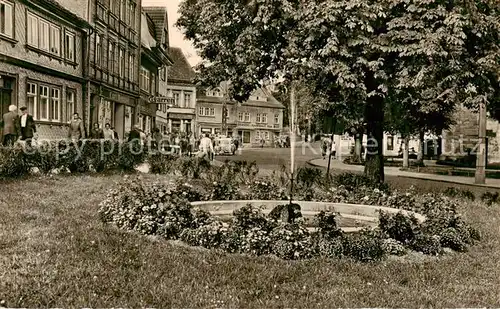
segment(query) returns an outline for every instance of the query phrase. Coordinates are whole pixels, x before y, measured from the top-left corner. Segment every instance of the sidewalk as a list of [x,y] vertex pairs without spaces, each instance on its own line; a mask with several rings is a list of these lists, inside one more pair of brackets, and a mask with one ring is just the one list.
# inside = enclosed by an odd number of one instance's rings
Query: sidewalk
[[[399,167],[384,167],[385,175],[410,178],[430,180],[459,184],[462,184],[474,186],[491,188],[500,189],[500,179],[486,179],[486,184],[483,185],[474,183],[474,177],[451,176],[430,174],[404,171],[401,171]],[[337,170],[355,172],[364,172],[364,166],[358,165],[349,165],[337,160],[332,159],[330,166],[331,170]],[[308,160],[308,164],[313,166],[327,168],[328,164],[328,160],[318,159]]]

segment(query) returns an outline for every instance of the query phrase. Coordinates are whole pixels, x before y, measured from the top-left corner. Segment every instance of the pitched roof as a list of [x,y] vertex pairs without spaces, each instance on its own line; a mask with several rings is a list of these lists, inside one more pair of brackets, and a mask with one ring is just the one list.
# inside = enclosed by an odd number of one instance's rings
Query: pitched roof
[[[263,96],[267,98],[267,101],[248,100],[242,103],[241,106],[250,106],[259,107],[270,108],[285,109],[284,105],[274,98],[270,93],[270,92],[263,88],[258,88],[252,93],[251,97]],[[197,95],[197,100],[201,102],[214,103],[223,103],[224,99],[223,97],[218,97],[206,96],[206,89],[199,89]],[[225,87],[219,87],[223,92]],[[221,85],[225,85],[222,82]],[[231,104],[236,102],[230,102]]]
[[63,19],[83,28],[92,28],[87,21],[71,11],[66,8],[61,4],[55,0],[24,0],[25,3],[31,6],[35,5],[39,5],[45,8],[50,10],[51,13],[61,16],[66,17]]
[[[167,7],[152,6],[145,6],[141,9],[150,17],[154,25],[153,32],[155,36],[155,40],[160,43],[161,41],[162,43],[163,29],[168,27]],[[167,38],[166,37],[168,43],[168,36]]]
[[192,83],[194,78],[195,78],[196,74],[194,70],[189,63],[183,52],[181,48],[175,47],[169,47],[169,54],[173,61],[173,65],[168,68],[168,72],[167,79],[168,82],[173,81]]

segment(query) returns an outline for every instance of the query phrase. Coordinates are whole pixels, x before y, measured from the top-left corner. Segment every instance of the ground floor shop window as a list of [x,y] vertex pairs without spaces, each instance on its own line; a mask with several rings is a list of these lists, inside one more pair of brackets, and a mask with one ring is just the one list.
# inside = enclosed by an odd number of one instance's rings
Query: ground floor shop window
[[[62,109],[61,100],[62,87],[53,86],[32,82],[27,82],[27,98],[26,103],[29,113],[31,113],[35,120],[49,121],[54,122],[62,122],[61,115]],[[74,105],[74,101],[69,103]],[[67,100],[65,104],[69,104]]]

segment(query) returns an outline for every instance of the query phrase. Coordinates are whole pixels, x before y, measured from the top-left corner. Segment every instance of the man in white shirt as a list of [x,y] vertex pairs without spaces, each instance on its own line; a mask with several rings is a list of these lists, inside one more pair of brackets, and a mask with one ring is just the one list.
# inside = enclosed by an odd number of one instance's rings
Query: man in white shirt
[[210,160],[212,159],[212,154],[214,151],[212,140],[210,139],[208,134],[206,134],[200,141],[200,147],[199,145],[200,151],[204,157],[207,157],[209,161]]
[[22,115],[20,118],[19,126],[21,135],[20,138],[23,142],[24,140],[28,146],[31,146],[31,140],[33,139],[34,135],[36,132],[36,125],[35,125],[33,117],[29,115],[27,107],[24,106],[19,109],[22,111]]

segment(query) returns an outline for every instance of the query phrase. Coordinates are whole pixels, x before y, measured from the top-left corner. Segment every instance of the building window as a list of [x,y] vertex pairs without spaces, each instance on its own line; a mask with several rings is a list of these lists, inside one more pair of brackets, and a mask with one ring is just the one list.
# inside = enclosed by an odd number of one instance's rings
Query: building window
[[51,91],[50,109],[49,107],[50,114],[50,119],[53,121],[60,122],[60,90],[56,88],[52,88]]
[[[61,88],[50,86],[37,84],[30,81],[27,85],[27,103],[28,111],[30,111],[35,119],[44,121],[61,122]],[[72,100],[74,106],[75,96],[73,94]]]
[[130,24],[130,5],[125,1],[126,14],[126,16],[124,22],[126,22],[129,26]]
[[62,55],[61,54],[61,49],[60,47],[61,43],[61,32],[60,28],[54,25],[50,25],[50,52],[58,56]]
[[156,89],[156,74],[155,74],[151,72],[151,93],[154,95],[156,95],[157,90]]
[[49,120],[49,88],[46,86],[40,86],[40,96],[39,115],[39,119],[42,120]]
[[179,107],[180,105],[180,93],[178,92],[173,92],[174,104],[175,106]]
[[243,113],[238,113],[238,119],[241,123],[243,120]]
[[[49,51],[49,25],[47,22],[40,20],[39,23],[39,48],[46,51]],[[30,36],[28,33],[28,37]]]
[[262,123],[266,123],[268,122],[267,115],[268,114],[262,114],[261,117],[261,121]]
[[60,27],[52,24],[28,12],[27,36],[27,40],[28,44],[32,46],[51,53],[57,56],[61,56],[61,31]]
[[210,108],[210,116],[215,116],[215,109],[214,108]]
[[150,73],[147,69],[142,66],[141,65],[140,74],[140,88],[149,93],[150,91]]
[[135,55],[131,53],[129,55],[129,80],[133,81],[135,79],[132,77],[136,76],[134,75],[135,61]]
[[95,39],[95,62],[97,66],[101,66],[102,64],[102,38],[100,34],[96,34]]
[[114,71],[114,67],[115,49],[115,43],[111,41],[109,41],[108,44],[108,71],[111,73],[115,72]]
[[261,114],[257,114],[256,117],[256,122],[259,123],[261,122]]
[[121,46],[119,49],[119,72],[118,72],[120,77],[123,78],[125,77],[125,51]]
[[388,136],[387,139],[387,150],[391,151],[394,150],[394,136]]
[[167,108],[168,108],[166,104],[162,104],[162,109],[163,113],[167,113]]
[[166,66],[164,66],[159,70],[159,74],[161,81],[166,81],[166,76],[167,70]]
[[246,122],[250,122],[250,113],[245,113],[244,116],[244,121]]
[[184,107],[189,108],[191,105],[191,93],[189,92],[185,92],[184,95]]
[[135,9],[135,4],[131,3],[131,23],[130,21],[131,28],[135,30],[136,26],[136,22],[135,11],[136,7]]
[[38,46],[38,21],[37,17],[31,14],[28,14],[27,25],[27,33],[28,31],[27,37],[27,41],[29,45],[34,46]]
[[69,121],[71,120],[72,116],[76,111],[75,100],[76,96],[76,92],[73,90],[69,90],[69,88],[66,92],[66,107],[67,105],[66,112],[66,120]]
[[120,19],[124,22],[126,22],[126,14],[127,0],[121,0],[121,6],[120,15]]
[[37,112],[37,85],[32,83],[28,83],[27,90],[27,104],[28,112],[30,112],[34,118],[34,119],[38,119]]
[[199,109],[199,116],[204,116],[204,109],[205,108],[201,107]]
[[75,36],[74,34],[69,32],[65,32],[64,48],[65,50],[65,58],[70,61],[74,61],[75,59]]
[[275,114],[274,117],[274,122],[275,124],[279,124],[279,114]]
[[13,37],[14,13],[13,15],[13,5],[9,2],[2,0],[0,0],[0,34],[4,35],[11,38]]

